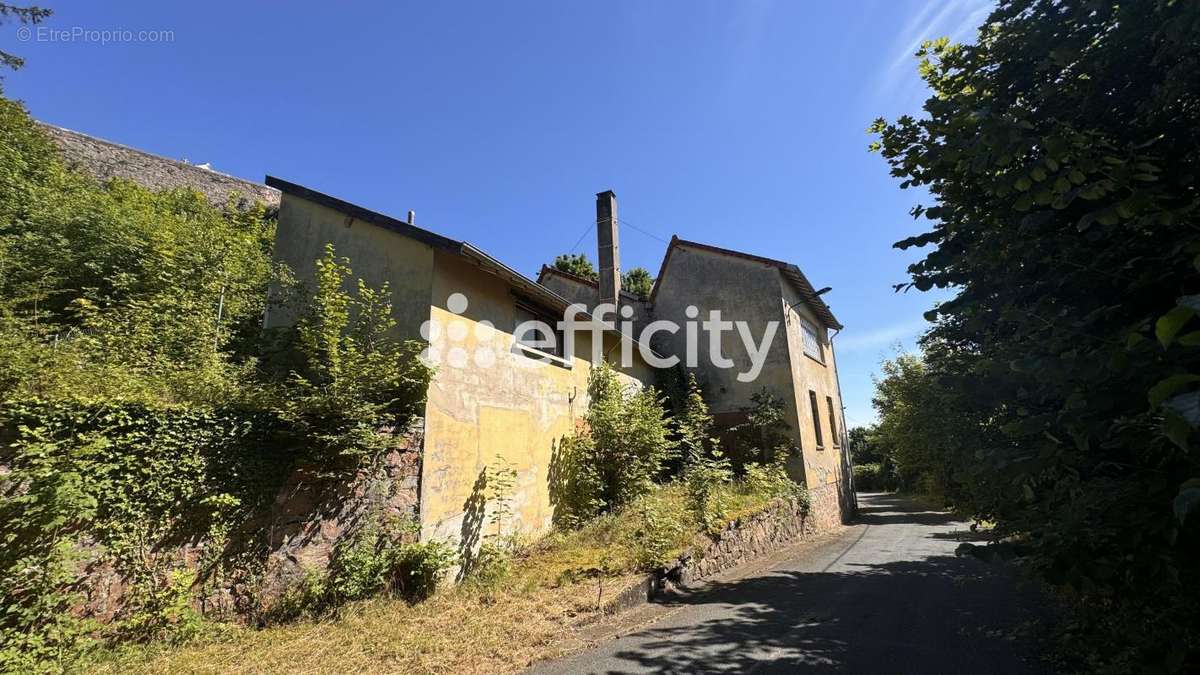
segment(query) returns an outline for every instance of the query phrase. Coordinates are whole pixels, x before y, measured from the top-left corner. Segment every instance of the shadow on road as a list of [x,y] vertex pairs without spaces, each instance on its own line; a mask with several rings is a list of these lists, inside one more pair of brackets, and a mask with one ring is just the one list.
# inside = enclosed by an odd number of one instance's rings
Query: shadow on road
[[[692,610],[687,614],[711,618],[675,626],[666,621],[636,635],[636,644],[614,653],[602,672],[808,672],[1019,673],[1038,672],[1039,665],[1029,657],[1029,634],[1036,624],[1028,593],[1016,591],[1011,574],[972,558],[935,555],[918,559],[864,564],[847,559],[835,572],[776,571],[760,577],[710,585],[698,592],[674,596],[666,603]],[[873,499],[860,521],[869,524],[945,525],[954,522],[952,517],[898,501],[892,504]]]

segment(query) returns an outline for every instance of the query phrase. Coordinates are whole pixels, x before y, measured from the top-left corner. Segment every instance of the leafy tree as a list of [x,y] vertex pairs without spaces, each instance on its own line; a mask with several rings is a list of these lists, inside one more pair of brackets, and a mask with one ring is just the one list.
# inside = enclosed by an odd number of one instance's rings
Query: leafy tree
[[[0,3],[0,25],[14,19],[24,25],[38,24],[52,15],[53,11],[35,6],[21,7],[5,3]],[[13,54],[0,50],[0,65],[15,70],[21,68],[24,64],[24,60]]]
[[154,192],[120,179],[104,185],[64,167],[54,146],[17,102],[0,99],[0,129],[7,141],[0,148],[0,345],[0,395],[93,397],[113,395],[162,402],[226,400],[246,385],[253,363],[268,283],[283,276],[271,263],[269,248],[275,229],[261,205],[247,210],[213,208],[198,192],[187,190]]
[[710,455],[716,442],[712,435],[713,420],[694,375],[688,374],[687,394],[680,411],[675,416],[675,429],[678,439],[678,447],[685,467],[696,463]]
[[740,474],[748,464],[755,463],[772,464],[785,460],[794,444],[790,434],[790,426],[785,419],[782,400],[765,387],[750,397],[753,405],[748,412],[746,421],[730,429],[736,440],[733,448],[727,449],[734,467]]
[[649,298],[653,287],[654,279],[646,269],[642,267],[635,267],[625,272],[622,276],[622,289],[644,300]]
[[941,399],[941,390],[921,359],[913,354],[902,355],[882,363],[883,377],[875,380],[875,395],[872,401],[880,417],[874,434],[885,441],[882,449],[889,465],[894,467],[902,488],[923,492],[927,495],[944,496],[948,490],[950,466],[946,462],[947,449],[942,435],[946,428],[946,405]]
[[352,274],[347,258],[337,258],[332,245],[327,245],[324,256],[316,262],[316,288],[306,311],[297,326],[297,346],[304,365],[291,374],[290,384],[293,390],[284,406],[285,415],[329,457],[367,458],[386,448],[389,437],[380,431],[404,432],[411,417],[420,413],[432,372],[417,357],[423,345],[415,341],[399,342],[388,337],[395,324],[388,286],[375,289],[358,280],[356,294],[344,290]]
[[628,392],[613,367],[603,362],[593,368],[589,377],[589,407],[586,419],[594,440],[603,488],[600,498],[608,509],[628,503],[650,490],[664,463],[674,448],[669,436],[669,427],[657,392],[652,386]]
[[585,254],[563,254],[556,257],[553,266],[556,269],[570,274],[592,280],[598,280],[599,276],[597,271],[592,263]]
[[577,434],[563,439],[551,470],[551,498],[555,505],[556,524],[571,526],[629,503],[650,492],[675,448],[659,394],[652,386],[638,389],[625,385],[610,364],[602,362],[591,369],[588,386],[589,403],[584,426]]
[[954,45],[943,39],[922,46],[920,72],[932,91],[921,116],[874,123],[875,144],[904,188],[925,188],[936,203],[914,207],[912,216],[930,220],[932,229],[897,243],[898,248],[932,246],[903,288],[953,288],[957,294],[928,315],[937,322],[924,341],[924,374],[898,372],[906,390],[884,398],[942,409],[915,411],[893,430],[929,444],[923,463],[940,463],[935,480],[956,484],[956,502],[1030,543],[1037,567],[1076,601],[1088,670],[1193,669],[1200,667],[1200,633],[1195,608],[1200,599],[1200,517],[1193,515],[1200,465],[1195,428],[1200,424],[1200,333],[1197,329],[1200,253],[1197,235],[1200,122],[1200,4],[1181,2],[1112,3],[1004,0],[986,21],[975,45]]

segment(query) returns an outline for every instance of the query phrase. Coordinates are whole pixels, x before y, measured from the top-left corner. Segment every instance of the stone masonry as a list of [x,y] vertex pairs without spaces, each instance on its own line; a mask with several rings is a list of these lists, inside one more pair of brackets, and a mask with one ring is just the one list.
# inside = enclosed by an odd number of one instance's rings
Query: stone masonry
[[158,156],[74,131],[42,123],[42,128],[58,145],[67,165],[91,175],[102,182],[117,178],[125,179],[154,190],[187,187],[201,191],[210,202],[217,206],[224,206],[231,192],[239,195],[243,207],[258,200],[273,209],[279,206],[280,192],[270,187],[215,171],[206,167]]

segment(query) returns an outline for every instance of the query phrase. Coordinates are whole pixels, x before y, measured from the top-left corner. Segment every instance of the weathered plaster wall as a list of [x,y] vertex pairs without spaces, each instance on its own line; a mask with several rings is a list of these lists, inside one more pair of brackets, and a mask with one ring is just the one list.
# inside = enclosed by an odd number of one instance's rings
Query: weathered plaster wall
[[[786,419],[793,430],[800,429],[791,373],[791,362],[781,306],[780,275],[778,269],[771,265],[680,245],[674,249],[659,284],[653,307],[655,317],[676,322],[682,326],[688,319],[685,312],[689,305],[697,306],[699,314],[695,321],[707,320],[710,310],[721,310],[723,320],[747,322],[755,344],[761,343],[769,322],[777,323],[777,331],[768,346],[766,361],[757,379],[751,382],[738,382],[737,373],[750,371],[751,358],[736,330],[724,332],[721,344],[721,353],[734,362],[734,367],[726,369],[716,368],[708,357],[708,334],[699,332],[697,379],[702,382],[709,407],[716,413],[744,410],[752,406],[751,397],[766,387],[783,400]],[[660,334],[671,346],[671,352],[684,359],[686,339],[685,332],[681,330],[674,335]]]
[[[829,518],[828,509],[840,517],[846,497],[844,493],[845,430],[840,393],[838,389],[836,367],[828,332],[801,298],[794,286],[781,277],[782,312],[786,315],[786,335],[796,403],[800,418],[801,442],[805,480],[813,496],[814,517],[823,520]],[[821,339],[822,363],[807,355],[803,349],[802,319],[816,328]],[[819,446],[810,402],[809,391],[816,393],[822,442]],[[828,399],[832,400],[835,425],[831,423]],[[834,496],[832,503],[826,493],[831,491]]]
[[[730,369],[716,368],[707,358],[707,335],[700,334],[698,375],[711,409],[718,414],[751,408],[751,397],[765,387],[783,400],[785,418],[793,432],[797,452],[788,458],[788,471],[793,478],[806,484],[814,496],[813,519],[823,526],[841,520],[847,497],[844,483],[843,442],[845,430],[833,356],[827,333],[793,285],[771,264],[680,245],[672,252],[659,286],[653,307],[655,318],[686,322],[685,310],[689,304],[699,308],[698,320],[707,319],[709,310],[720,309],[724,320],[746,321],[757,344],[771,321],[779,323],[760,375],[754,382],[739,382],[735,375],[748,369],[751,358],[736,331],[724,334],[721,352],[736,364]],[[824,364],[804,355],[800,320],[801,316],[817,327],[823,338]],[[817,393],[823,442],[818,448],[809,398],[809,389]],[[671,337],[671,352],[681,356],[686,353],[683,331]],[[837,435],[831,429],[826,397],[831,397],[837,421]]]
[[[420,507],[423,538],[456,539],[465,552],[475,547],[484,535],[496,532],[489,522],[490,506],[482,477],[488,465],[495,465],[500,457],[518,473],[512,501],[513,521],[504,525],[504,532],[540,532],[550,527],[554,508],[548,488],[555,453],[564,436],[572,433],[586,412],[591,343],[586,333],[579,335],[570,369],[559,365],[539,365],[523,352],[512,350],[512,333],[515,326],[515,299],[509,287],[457,257],[437,252],[434,274],[432,319],[440,327],[432,333],[430,349],[440,363],[430,388],[427,404]],[[458,292],[469,300],[465,311],[454,313],[449,298]],[[635,387],[639,380],[629,375],[626,382]],[[605,347],[612,347],[616,341],[610,338]]]
[[[590,310],[599,303],[599,285],[552,272],[542,275],[539,283],[573,303],[583,304]],[[647,322],[654,320],[648,303],[629,293],[621,291],[620,307],[629,307],[632,311],[632,316],[627,319],[623,317],[619,320],[631,322],[635,336]],[[616,320],[609,316],[609,320]]]
[[[811,492],[813,517],[822,525],[842,520],[850,499],[846,477],[846,423],[838,387],[838,373],[828,330],[824,328],[790,283],[781,278],[780,291],[787,319],[788,356],[791,360],[797,408],[800,418],[800,437],[802,441],[805,483]],[[817,329],[817,334],[821,336],[821,363],[804,353],[804,337],[802,319]],[[810,390],[817,395],[817,417],[820,421],[822,443],[818,447],[815,423],[809,398]],[[830,423],[829,400],[833,401],[833,423]]]
[[[340,212],[287,193],[281,201],[274,255],[276,261],[288,264],[301,282],[312,285],[315,277],[315,261],[323,256],[326,244],[333,243],[337,257],[348,257],[353,271],[352,285],[360,278],[374,286],[390,285],[398,338],[419,339],[420,326],[429,319],[429,303],[433,278],[433,250],[430,246],[375,225],[356,220]],[[296,321],[299,306],[271,307],[267,318],[266,327],[291,325]],[[272,289],[272,297],[279,298],[279,289]]]

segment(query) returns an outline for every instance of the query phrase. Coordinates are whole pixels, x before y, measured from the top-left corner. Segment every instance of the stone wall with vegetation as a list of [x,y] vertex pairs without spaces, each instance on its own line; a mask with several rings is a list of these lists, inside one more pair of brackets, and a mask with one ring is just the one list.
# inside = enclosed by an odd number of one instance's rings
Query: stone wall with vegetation
[[806,499],[781,498],[769,507],[750,515],[734,519],[718,532],[709,536],[707,541],[683,555],[663,572],[663,578],[671,584],[685,585],[783,548],[812,536],[820,531],[811,515],[810,505]]
[[[411,585],[431,549],[414,548],[410,535],[416,453],[405,433],[422,409],[431,371],[416,358],[421,346],[391,338],[395,323],[388,289],[355,283],[347,260],[326,249],[304,287],[270,258],[275,225],[269,204],[217,201],[185,184],[156,191],[117,177],[103,182],[64,159],[54,138],[16,102],[0,98],[0,177],[0,468],[0,672],[61,668],[70,655],[97,643],[190,639],[215,615],[260,620],[272,594],[271,574],[286,578],[288,557],[309,559],[333,581],[316,601],[334,604],[376,592],[393,576]],[[264,331],[262,321],[272,283],[288,291],[276,300],[297,305],[296,325]]]
[[213,205],[224,206],[232,192],[245,204],[260,202],[274,208],[279,207],[280,192],[264,185],[218,172],[204,165],[162,157],[75,131],[43,123],[42,130],[55,142],[68,165],[95,177],[99,182],[121,177],[153,190],[188,188],[200,191]]

